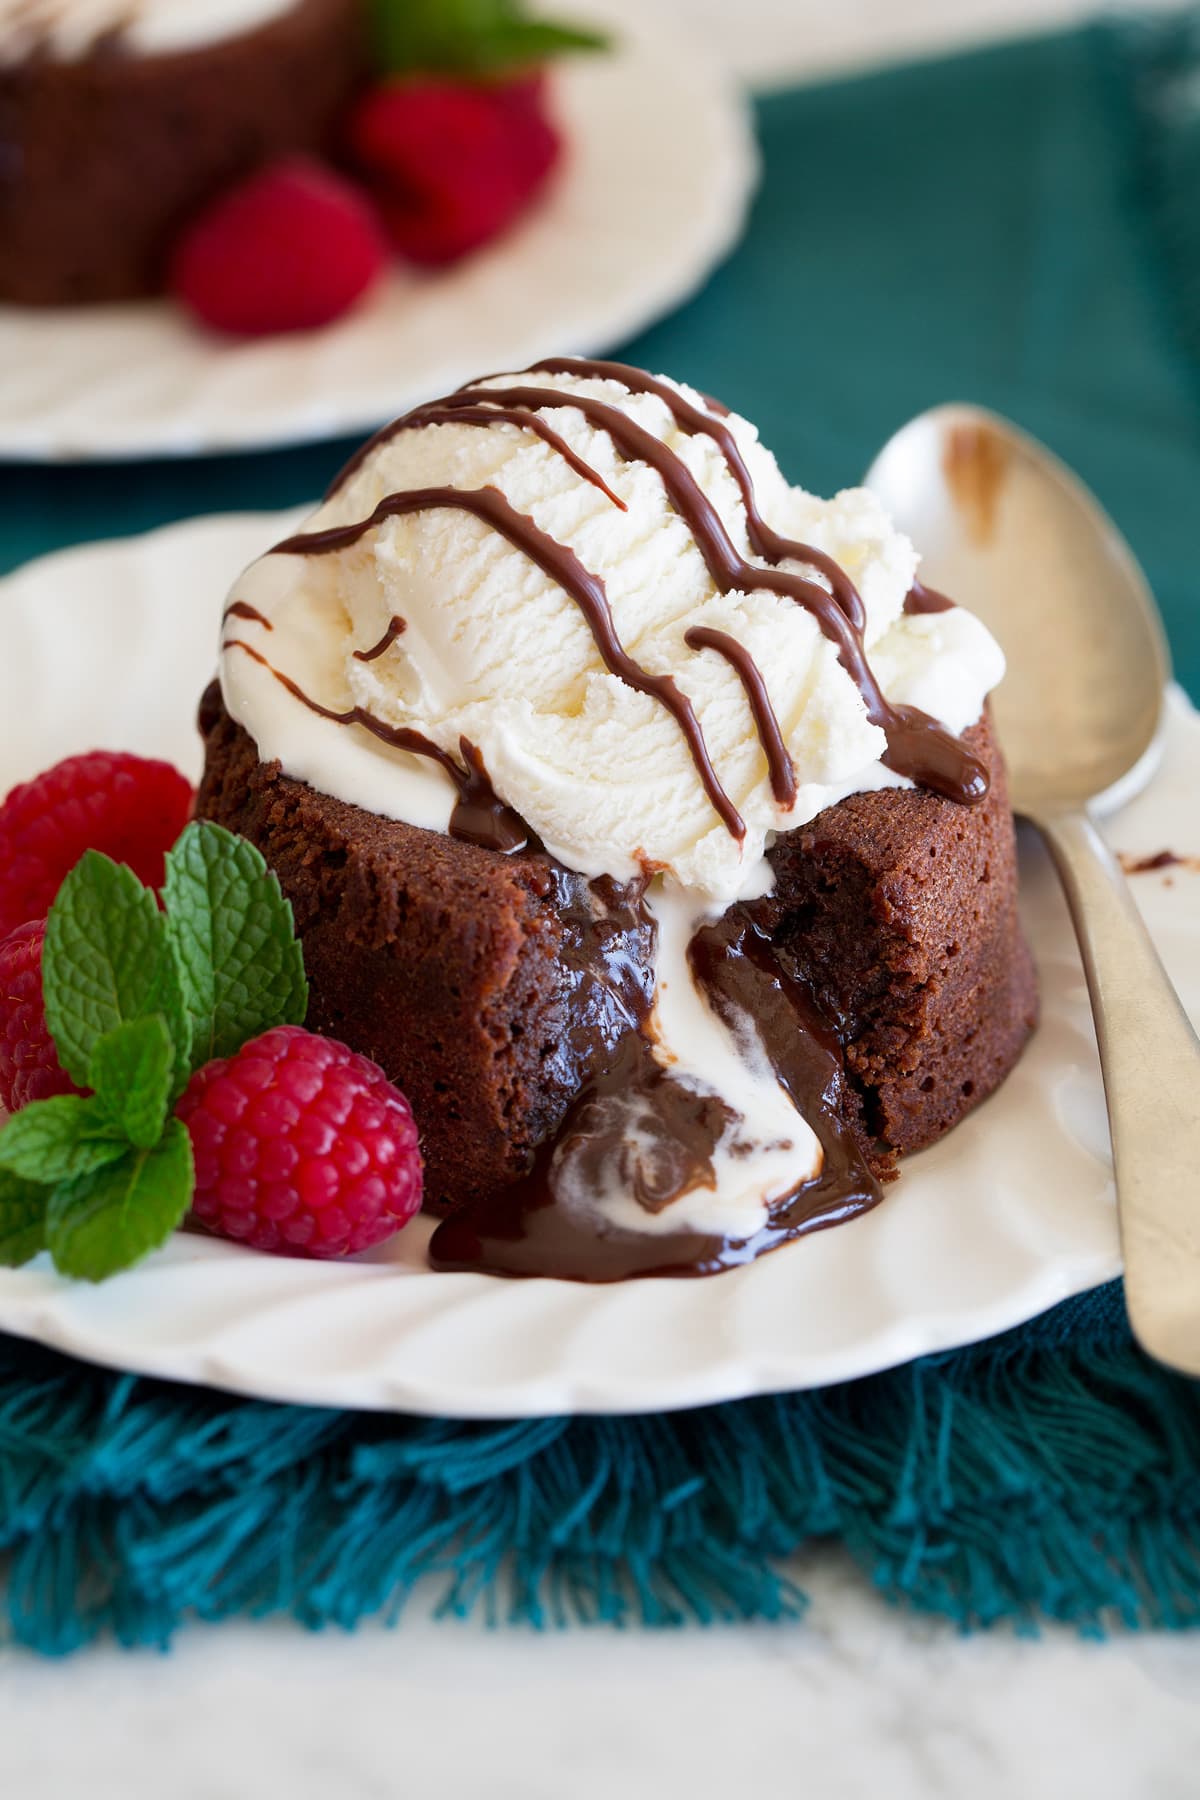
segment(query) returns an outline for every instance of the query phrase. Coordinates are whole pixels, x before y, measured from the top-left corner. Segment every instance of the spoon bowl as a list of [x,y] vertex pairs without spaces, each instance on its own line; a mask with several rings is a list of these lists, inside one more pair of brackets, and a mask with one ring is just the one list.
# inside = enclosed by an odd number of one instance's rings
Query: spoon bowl
[[962,601],[986,623],[1005,651],[1009,673],[993,697],[994,717],[1006,755],[1015,810],[1037,814],[1053,808],[1090,806],[1101,813],[1123,803],[1149,778],[1158,759],[1170,659],[1159,617],[1143,573],[1122,536],[1084,485],[1048,450],[1007,421],[979,407],[955,403],[933,409],[908,423],[888,442],[865,478],[922,552],[922,580]]
[[1008,671],[991,703],[1009,769],[1013,806],[1040,829],[1054,858],[1075,924],[1094,1013],[1112,1140],[1128,1310],[1137,1339],[1158,1360],[1200,1376],[1200,1205],[1195,1192],[1200,1163],[1200,1046],[1144,927],[1121,872],[1090,818],[1125,801],[1149,779],[1157,760],[1170,664],[1164,634],[1148,585],[1128,545],[1088,490],[1038,442],[998,416],[973,406],[949,405],[928,411],[901,429],[882,450],[865,479],[923,552],[922,580],[968,606],[990,627],[1007,656]]

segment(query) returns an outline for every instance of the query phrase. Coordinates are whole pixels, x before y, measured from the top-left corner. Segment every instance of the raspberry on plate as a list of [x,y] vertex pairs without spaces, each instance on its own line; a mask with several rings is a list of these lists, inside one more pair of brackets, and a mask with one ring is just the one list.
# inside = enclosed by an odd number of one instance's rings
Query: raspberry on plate
[[176,247],[168,277],[171,290],[203,323],[226,333],[252,336],[320,328],[345,313],[378,277],[388,260],[387,242],[367,198],[352,184],[310,157],[295,156],[276,161],[216,198],[186,229]]
[[44,920],[21,925],[0,941],[0,1108],[14,1113],[33,1101],[80,1091],[62,1068],[46,1022],[42,988],[42,954],[45,935]]
[[543,109],[543,83],[535,77],[503,84],[474,84],[426,79],[394,79],[368,92],[351,112],[346,137],[349,159],[371,188],[393,243],[410,261],[433,266],[447,264],[486,244],[509,227],[538,194],[558,159],[562,140]]
[[176,1109],[191,1137],[195,1166],[194,1218],[211,1232],[265,1250],[327,1258],[354,1254],[384,1241],[408,1222],[421,1207],[422,1171],[416,1128],[408,1102],[374,1063],[337,1042],[295,1026],[279,1026],[253,1039],[232,1057],[211,1062],[194,1075]]
[[182,831],[190,813],[194,793],[185,778],[169,764],[125,753],[94,752],[67,758],[36,778],[13,789],[0,807],[0,936],[47,914],[65,877],[88,849],[100,850],[116,861],[128,864],[144,883],[159,888],[164,878],[164,856]]

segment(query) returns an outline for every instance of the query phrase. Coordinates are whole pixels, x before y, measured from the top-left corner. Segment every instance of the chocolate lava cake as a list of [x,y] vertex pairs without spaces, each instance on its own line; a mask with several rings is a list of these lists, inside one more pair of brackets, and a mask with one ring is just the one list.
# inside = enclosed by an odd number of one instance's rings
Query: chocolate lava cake
[[[862,489],[822,501],[790,487],[748,423],[697,392],[619,363],[561,356],[517,376],[485,377],[386,426],[342,471],[311,527],[278,543],[238,578],[225,611],[220,678],[200,710],[207,757],[198,810],[257,844],[293,903],[310,976],[310,1023],[371,1056],[409,1095],[423,1140],[435,1268],[593,1279],[714,1272],[874,1206],[899,1157],[933,1143],[997,1087],[1017,1059],[1036,1017],[1034,971],[1019,925],[1014,824],[985,696],[1003,674],[1003,655],[979,620],[913,579],[917,553]],[[449,779],[420,789],[431,759]],[[723,784],[742,754],[737,800]]]
[[74,56],[55,52],[56,17],[70,10],[51,0],[32,0],[7,28],[0,17],[0,300],[33,306],[123,300],[160,290],[171,245],[185,221],[219,191],[276,154],[320,147],[362,71],[362,0],[297,0],[260,24],[187,47],[144,54],[137,45],[137,0],[128,6],[129,28],[104,34]]
[[[520,1178],[538,1145],[555,1129],[595,1061],[609,1055],[628,1026],[629,1009],[611,988],[591,982],[580,930],[598,926],[581,901],[588,884],[536,854],[505,854],[372,814],[316,791],[260,761],[253,739],[228,716],[215,683],[200,709],[207,758],[197,811],[254,841],[275,870],[295,910],[311,984],[310,1024],[374,1058],[409,1096],[422,1134],[428,1210],[445,1215]],[[923,788],[891,788],[852,795],[777,840],[770,853],[777,884],[771,897],[735,908],[769,938],[784,970],[806,987],[835,1034],[843,1067],[836,1104],[875,1175],[887,1180],[897,1156],[931,1144],[995,1089],[1013,1066],[1036,1020],[1035,978],[1018,920],[1015,838],[1000,754],[987,715],[964,738],[991,776],[987,800],[968,808]],[[624,949],[632,980],[653,984],[647,944],[633,911],[616,888],[598,930]]]

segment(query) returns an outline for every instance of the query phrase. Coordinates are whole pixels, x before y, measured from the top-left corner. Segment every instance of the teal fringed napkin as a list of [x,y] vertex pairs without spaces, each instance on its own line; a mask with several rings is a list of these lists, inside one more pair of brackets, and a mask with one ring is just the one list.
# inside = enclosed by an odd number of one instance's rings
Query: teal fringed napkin
[[[415,1582],[449,1610],[484,1604],[497,1619],[648,1621],[787,1615],[803,1605],[784,1562],[812,1539],[838,1539],[884,1595],[970,1626],[1060,1618],[1085,1629],[1200,1623],[1200,1388],[1149,1366],[1130,1343],[1117,1288],[1106,1288],[995,1341],[837,1388],[662,1417],[468,1424],[281,1408],[94,1371],[0,1338],[0,1569],[11,1632],[35,1649],[60,1653],[107,1631],[127,1642],[165,1642],[182,1618],[285,1610],[313,1625],[396,1611]],[[1016,416],[1078,466],[1133,540],[1157,587],[1183,680],[1200,693],[1195,521],[1200,461],[1200,22],[1189,16],[1132,28],[1108,25],[768,98],[758,108],[767,172],[745,243],[697,301],[626,349],[629,358],[685,376],[754,417],[791,476],[821,490],[854,480],[879,442],[906,416],[944,397],[973,397]],[[328,446],[266,457],[118,470],[5,470],[0,477],[0,565],[74,539],[134,530],[202,509],[291,503],[319,490],[340,452]]]
[[371,1614],[394,1618],[414,1585],[442,1612],[482,1606],[494,1621],[551,1624],[576,1620],[675,1626],[688,1620],[794,1616],[804,1605],[784,1560],[815,1539],[837,1539],[885,1596],[970,1627],[1054,1617],[1093,1634],[1116,1627],[1200,1625],[1200,1387],[1154,1370],[1131,1349],[1118,1287],[1112,1285],[987,1344],[830,1389],[646,1418],[578,1418],[474,1424],[282,1407],[89,1370],[45,1351],[0,1339],[0,1552],[7,1552],[7,1614],[17,1639],[45,1653],[65,1653],[106,1630],[128,1643],[165,1643],[181,1618],[288,1612],[306,1624],[352,1626]]

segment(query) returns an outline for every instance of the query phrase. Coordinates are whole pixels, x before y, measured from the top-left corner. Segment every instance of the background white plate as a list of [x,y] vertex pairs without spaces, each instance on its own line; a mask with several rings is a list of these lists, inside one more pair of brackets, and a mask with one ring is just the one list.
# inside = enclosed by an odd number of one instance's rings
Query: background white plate
[[[1102,1091],[1082,974],[1064,907],[1039,845],[1023,844],[1024,910],[1042,976],[1043,1025],[1005,1087],[938,1146],[913,1159],[879,1210],[709,1280],[645,1280],[607,1287],[430,1273],[423,1265],[424,1220],[371,1257],[338,1266],[279,1259],[184,1235],[137,1269],[95,1289],[62,1281],[44,1262],[0,1274],[0,1327],[99,1362],[291,1401],[471,1416],[653,1410],[828,1383],[991,1334],[1118,1273],[1119,1259]],[[195,703],[214,664],[219,610],[236,571],[290,527],[293,515],[201,519],[135,539],[57,553],[0,584],[5,653],[0,669],[0,792],[65,754],[100,745],[165,755],[196,774]],[[1111,841],[1133,854],[1200,851],[1194,767],[1200,755],[1200,717],[1174,692],[1163,768],[1148,792],[1108,823]],[[1200,873],[1184,867],[1135,877],[1135,889],[1192,1016],[1200,1019]]]
[[51,311],[0,306],[0,456],[50,461],[202,453],[303,441],[364,430],[491,367],[522,369],[550,347],[595,353],[614,346],[687,298],[738,236],[758,164],[747,117],[732,81],[707,62],[680,28],[650,22],[638,0],[589,0],[578,15],[614,28],[613,53],[565,60],[556,77],[556,106],[568,139],[567,161],[546,203],[502,242],[442,276],[394,271],[362,308],[326,331],[237,344],[201,332],[167,301]]

